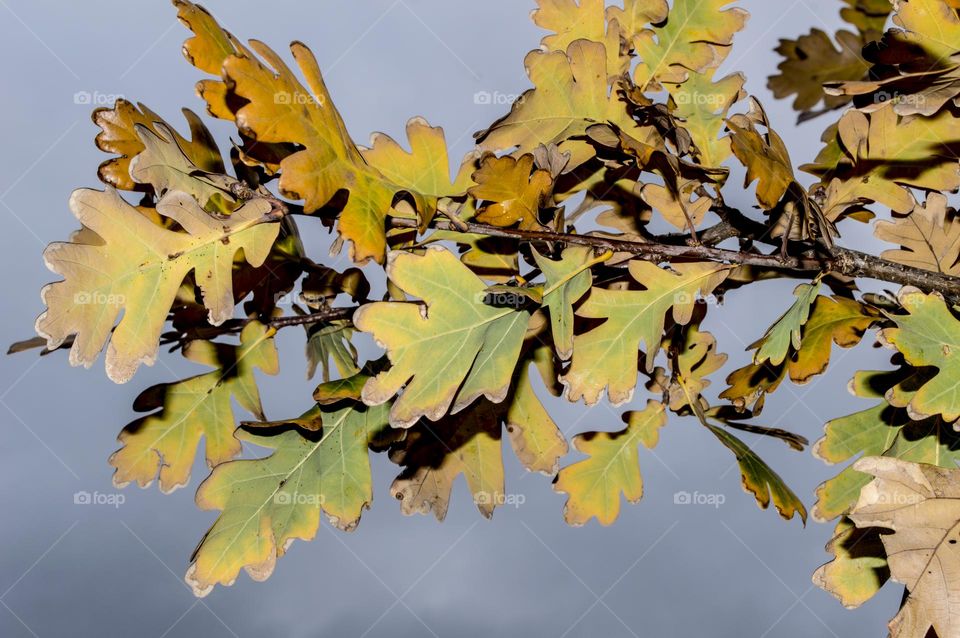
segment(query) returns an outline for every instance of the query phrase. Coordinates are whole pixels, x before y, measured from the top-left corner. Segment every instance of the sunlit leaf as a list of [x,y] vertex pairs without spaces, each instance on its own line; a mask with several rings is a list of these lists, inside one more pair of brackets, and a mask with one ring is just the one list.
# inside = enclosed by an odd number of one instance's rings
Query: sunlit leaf
[[119,383],[130,380],[141,363],[154,363],[164,322],[182,281],[191,271],[202,293],[210,324],[219,325],[233,316],[234,301],[231,274],[235,254],[242,250],[247,261],[254,266],[262,264],[279,232],[278,216],[266,200],[251,200],[228,217],[220,218],[204,212],[190,196],[171,191],[156,205],[159,213],[179,223],[186,232],[177,232],[156,226],[124,201],[114,189],[105,191],[77,190],[71,198],[71,209],[83,226],[96,234],[96,240],[51,244],[44,253],[47,265],[66,280],[45,286],[42,295],[48,309],[37,318],[36,329],[53,349],[71,335],[76,335],[70,356],[71,364],[90,366],[109,338],[106,360],[107,376]]
[[639,502],[644,491],[640,472],[638,446],[642,444],[649,449],[655,447],[659,439],[659,431],[666,423],[665,407],[659,402],[649,401],[644,411],[626,413],[623,418],[628,427],[618,432],[593,432],[577,435],[573,440],[574,447],[580,452],[587,454],[588,458],[560,470],[554,485],[554,490],[569,495],[564,510],[564,518],[570,525],[582,525],[595,517],[601,525],[611,525],[619,515],[622,494],[630,504]]
[[242,408],[260,418],[264,418],[254,373],[257,369],[272,376],[279,372],[278,356],[273,339],[274,330],[252,321],[242,330],[239,347],[202,341],[188,343],[183,355],[192,361],[217,369],[182,381],[150,388],[139,397],[135,405],[141,412],[158,407],[162,409],[129,424],[118,436],[123,447],[110,457],[110,464],[116,468],[113,479],[115,485],[122,487],[133,481],[146,488],[158,477],[161,491],[170,492],[187,483],[201,436],[206,439],[206,459],[208,467],[214,467],[237,456],[241,450],[240,441],[233,436],[236,425],[231,399],[235,399]]
[[405,253],[391,253],[388,268],[388,277],[406,293],[420,299],[423,303],[380,302],[363,306],[353,317],[358,330],[370,333],[379,344],[387,350],[392,366],[369,381],[364,389],[363,400],[370,405],[381,405],[403,390],[391,407],[390,422],[397,427],[409,427],[423,416],[435,422],[450,410],[457,413],[482,396],[494,402],[501,402],[507,393],[530,315],[528,311],[484,305],[486,285],[472,273],[450,252],[441,248],[431,248],[421,256]]
[[914,289],[904,288],[897,298],[908,313],[891,317],[898,327],[886,329],[883,333],[885,340],[902,353],[907,362],[916,367],[931,366],[938,368],[938,373],[920,387],[906,406],[912,418],[919,419],[940,414],[946,422],[951,423],[960,418],[960,364],[955,360],[960,354],[960,324],[950,310],[941,295],[934,293],[926,295]]

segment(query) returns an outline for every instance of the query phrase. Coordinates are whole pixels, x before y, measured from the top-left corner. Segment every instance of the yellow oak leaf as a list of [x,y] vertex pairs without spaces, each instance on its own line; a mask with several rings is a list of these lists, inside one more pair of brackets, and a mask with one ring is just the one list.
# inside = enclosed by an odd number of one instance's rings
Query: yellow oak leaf
[[859,529],[848,519],[844,517],[837,524],[833,537],[826,546],[826,551],[834,555],[834,559],[817,569],[813,576],[813,583],[834,596],[848,609],[856,608],[874,596],[886,582],[890,575],[879,528],[871,527]]
[[163,326],[183,279],[192,272],[201,292],[211,325],[219,325],[233,316],[234,304],[232,273],[235,255],[242,250],[247,263],[255,267],[264,263],[278,235],[282,216],[266,200],[254,198],[226,218],[206,213],[190,196],[176,191],[166,194],[157,205],[158,213],[177,222],[185,231],[181,232],[159,227],[123,200],[116,190],[109,188],[105,192],[83,189],[75,191],[70,200],[70,209],[85,228],[97,235],[80,241],[52,243],[43,254],[49,268],[66,279],[46,286],[41,293],[47,308],[36,320],[36,332],[47,340],[48,348],[56,348],[72,335],[76,335],[70,353],[71,364],[90,366],[109,339],[106,360],[107,375],[117,383],[127,382],[142,363],[153,364]]
[[142,104],[136,105],[124,99],[118,99],[112,108],[97,108],[92,115],[94,122],[101,129],[94,140],[99,150],[118,155],[101,163],[98,172],[101,181],[122,190],[149,190],[151,185],[147,181],[139,182],[130,175],[130,162],[144,150],[142,135],[136,130],[138,126],[146,128],[150,134],[166,137],[179,149],[189,162],[202,171],[221,174],[225,171],[221,155],[210,132],[198,117],[190,110],[184,108],[183,113],[190,129],[192,140],[185,139],[171,127],[158,115]]
[[643,494],[643,484],[640,472],[638,446],[642,444],[649,449],[654,448],[659,441],[659,431],[667,422],[665,407],[661,403],[650,400],[643,411],[625,413],[623,418],[628,427],[618,432],[591,432],[577,435],[573,440],[574,447],[580,452],[587,454],[588,458],[561,469],[554,483],[555,491],[569,495],[564,510],[564,518],[568,524],[578,526],[586,524],[591,518],[596,518],[601,525],[610,526],[620,514],[621,493],[629,503],[639,503]]
[[[451,177],[447,146],[442,128],[430,126],[425,119],[417,117],[408,121],[406,129],[411,151],[406,150],[386,134],[376,133],[371,137],[370,148],[361,148],[362,157],[390,181],[422,196],[426,203],[426,211],[436,211],[438,198],[461,195],[474,183],[470,176],[478,153],[469,153],[462,163],[457,174]],[[431,220],[426,215],[421,221],[422,228]]]
[[490,519],[495,508],[505,502],[501,438],[502,434],[501,415],[497,406],[484,400],[467,407],[461,416],[444,418],[434,424],[423,422],[409,430],[406,437],[391,453],[391,459],[404,468],[391,487],[391,495],[400,501],[402,512],[407,515],[432,513],[441,521],[446,517],[454,480],[462,474],[473,497],[474,503],[483,516]]
[[478,210],[477,221],[497,226],[506,227],[518,224],[521,229],[534,230],[542,229],[538,217],[539,210],[549,196],[554,180],[546,170],[539,169],[533,170],[534,156],[527,154],[517,159],[511,156],[499,157],[488,155],[481,162],[480,168],[471,176],[476,185],[469,189],[470,196],[488,203]]
[[639,140],[659,146],[663,143],[653,127],[638,125],[628,114],[616,88],[608,85],[607,50],[603,43],[577,39],[564,51],[532,51],[525,58],[525,67],[535,88],[527,91],[515,101],[509,113],[476,136],[481,147],[485,151],[500,151],[516,148],[519,153],[532,153],[539,145],[556,144],[561,152],[570,152],[571,158],[566,170],[572,170],[594,156],[594,150],[585,140],[572,138],[583,135],[587,128],[597,123],[610,122]]
[[274,330],[254,321],[247,324],[241,334],[239,347],[203,341],[192,341],[184,349],[183,355],[191,361],[216,368],[216,370],[181,381],[151,388],[142,393],[135,404],[139,412],[161,406],[162,409],[127,425],[117,439],[124,445],[110,457],[110,464],[116,468],[112,481],[118,488],[135,481],[141,487],[147,487],[158,477],[161,491],[168,493],[187,483],[201,436],[206,438],[206,464],[212,468],[237,456],[241,450],[240,441],[232,436],[236,427],[231,401],[232,397],[247,411],[264,419],[254,373],[255,368],[272,376],[279,372],[278,356],[273,340]]
[[700,73],[710,68],[715,68],[727,53],[735,34],[745,26],[748,15],[742,8],[730,7],[734,0],[674,0],[665,23],[644,29],[633,35],[631,43],[641,61],[634,71],[634,82],[643,90],[658,91],[661,82],[682,83],[693,73]]

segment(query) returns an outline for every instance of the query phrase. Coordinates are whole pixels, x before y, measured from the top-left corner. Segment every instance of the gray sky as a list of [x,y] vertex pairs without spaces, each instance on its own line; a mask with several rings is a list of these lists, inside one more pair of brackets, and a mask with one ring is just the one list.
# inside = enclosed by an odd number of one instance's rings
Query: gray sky
[[[523,507],[504,507],[488,522],[479,517],[461,480],[447,519],[402,516],[386,492],[395,469],[380,457],[374,459],[375,503],[354,534],[342,534],[323,525],[313,543],[296,542],[267,583],[253,583],[245,576],[198,603],[181,580],[192,548],[216,515],[195,509],[192,493],[205,472],[198,464],[189,487],[166,497],[156,490],[125,489],[121,507],[74,505],[77,490],[114,495],[106,458],[116,448],[115,435],[132,417],[131,401],[144,387],[197,373],[199,369],[170,355],[123,387],[107,381],[100,361],[90,370],[72,369],[60,353],[40,360],[33,354],[0,358],[0,499],[5,515],[0,532],[0,635],[9,638],[71,636],[548,636],[737,636],[879,636],[895,611],[901,591],[893,585],[857,612],[849,612],[809,582],[833,527],[783,521],[742,492],[732,455],[693,421],[672,417],[654,454],[640,451],[646,496],[639,506],[627,506],[614,527],[567,528],[561,518],[564,497],[551,491],[549,478],[527,474],[506,451],[507,493],[525,495]],[[0,163],[4,320],[0,332],[2,344],[31,336],[42,284],[53,279],[39,256],[46,242],[65,239],[76,224],[65,204],[73,188],[100,186],[94,173],[104,155],[95,149],[88,105],[75,105],[74,94],[85,90],[97,101],[118,94],[146,104],[180,127],[179,107],[204,108],[192,89],[199,75],[179,54],[185,33],[167,2],[0,0],[4,138]],[[350,131],[361,144],[375,129],[400,137],[407,119],[416,114],[444,127],[455,159],[471,149],[471,133],[490,123],[506,107],[474,105],[476,91],[516,95],[528,87],[521,60],[542,35],[527,18],[533,1],[333,0],[263,2],[211,0],[205,3],[235,35],[262,39],[279,49],[298,38],[312,46]],[[765,88],[778,38],[837,25],[840,3],[833,0],[740,1],[753,15],[725,68],[748,73],[747,89],[763,101],[798,165],[814,158],[826,119],[797,127],[788,103],[774,101]],[[845,385],[855,369],[886,365],[887,354],[865,345],[850,353],[836,353],[829,373],[806,387],[785,386],[767,402],[764,423],[794,429],[815,441],[825,421],[868,405],[847,395]],[[725,373],[746,361],[743,351],[789,303],[791,282],[778,282],[731,295],[706,323],[731,358]],[[313,384],[303,379],[302,332],[286,329],[278,339],[284,372],[260,383],[268,417],[289,417],[307,405]],[[836,471],[775,441],[750,441],[810,507],[815,486]],[[621,428],[618,414],[602,405],[590,410],[557,402],[550,407],[563,428],[572,431]],[[674,505],[673,495],[680,490],[725,496],[722,507]],[[306,220],[300,224],[308,247],[326,246],[326,237]],[[224,123],[211,122],[222,143],[232,131]],[[630,408],[642,406],[647,397],[640,391]],[[729,199],[748,206],[746,195]]]

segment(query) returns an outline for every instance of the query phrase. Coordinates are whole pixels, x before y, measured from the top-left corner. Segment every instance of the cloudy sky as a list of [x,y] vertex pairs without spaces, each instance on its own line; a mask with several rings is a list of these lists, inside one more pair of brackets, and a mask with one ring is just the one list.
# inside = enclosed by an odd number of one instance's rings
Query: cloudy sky
[[[312,543],[296,543],[267,583],[253,583],[246,577],[198,602],[181,580],[191,551],[215,514],[196,510],[191,497],[204,469],[196,466],[191,486],[166,497],[155,490],[113,489],[106,459],[140,389],[199,371],[172,355],[121,387],[105,379],[101,361],[90,370],[71,369],[62,353],[41,359],[30,353],[0,359],[0,546],[0,635],[9,638],[101,635],[176,636],[656,636],[660,635],[873,637],[881,635],[901,596],[894,586],[854,613],[811,585],[810,574],[823,561],[831,526],[783,521],[742,492],[733,457],[693,421],[673,417],[655,454],[641,452],[646,495],[641,505],[626,508],[614,527],[567,528],[561,520],[563,496],[551,492],[549,478],[528,474],[506,453],[508,493],[523,496],[523,506],[502,508],[490,522],[479,518],[461,481],[446,521],[403,517],[385,492],[395,470],[382,458],[375,459],[376,502],[354,534],[322,528]],[[94,173],[103,156],[94,146],[89,104],[76,104],[79,92],[98,104],[119,95],[142,102],[180,126],[179,107],[203,108],[192,87],[199,75],[179,55],[185,32],[165,1],[71,3],[54,0],[0,0],[3,143],[0,166],[4,314],[0,335],[4,344],[31,336],[41,285],[53,278],[39,257],[45,243],[66,238],[76,224],[65,205],[72,188],[100,186]],[[293,38],[308,42],[318,57],[331,92],[355,139],[365,141],[372,130],[400,136],[407,118],[418,114],[445,128],[455,158],[471,149],[471,134],[502,114],[504,105],[475,105],[476,92],[511,96],[529,87],[521,61],[542,35],[528,19],[533,0],[364,0],[277,0],[268,11],[253,1],[208,0],[207,5],[238,37],[257,37],[280,49]],[[746,71],[749,91],[763,100],[798,165],[814,157],[824,120],[796,127],[788,103],[776,102],[765,88],[777,39],[816,28],[836,29],[840,2],[833,0],[740,1],[753,14],[725,69]],[[786,386],[766,404],[766,421],[817,439],[826,420],[865,407],[844,390],[854,369],[885,365],[886,354],[867,345],[836,357],[828,374],[808,387]],[[731,358],[727,371],[746,361],[743,351],[789,302],[792,283],[777,282],[732,295],[706,322]],[[284,373],[261,383],[267,414],[275,419],[298,414],[309,401],[312,384],[304,379],[301,331],[287,330],[278,338]],[[749,441],[807,502],[832,469],[775,441]],[[555,403],[552,410],[566,431],[617,429],[619,416],[604,405],[591,410]],[[720,507],[673,504],[678,491],[723,496]],[[328,240],[319,228],[303,222],[304,239],[321,259]],[[74,505],[77,491],[105,494],[115,505]],[[229,126],[212,123],[220,141],[229,139]]]

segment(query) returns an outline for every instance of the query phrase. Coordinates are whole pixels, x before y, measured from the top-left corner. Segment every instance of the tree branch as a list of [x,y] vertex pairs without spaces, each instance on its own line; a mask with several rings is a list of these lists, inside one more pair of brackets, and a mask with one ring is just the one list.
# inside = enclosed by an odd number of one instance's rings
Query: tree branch
[[284,327],[339,320],[349,319],[359,306],[350,307],[331,308],[304,315],[277,318],[270,321],[269,325],[275,328],[279,329]]
[[[869,278],[900,285],[914,286],[928,292],[938,292],[952,301],[960,301],[960,278],[892,262],[860,251],[838,247],[834,248],[830,255],[799,257],[736,251],[701,245],[680,245],[613,239],[598,236],[505,228],[470,222],[460,222],[459,226],[444,220],[435,220],[430,226],[439,230],[474,233],[537,243],[558,243],[587,246],[599,249],[627,253],[648,261],[669,261],[681,259],[691,259],[736,265],[753,266],[797,273],[832,273],[848,277]],[[417,229],[417,220],[394,218],[389,221],[393,227]],[[711,235],[725,238],[737,236],[725,228]]]

